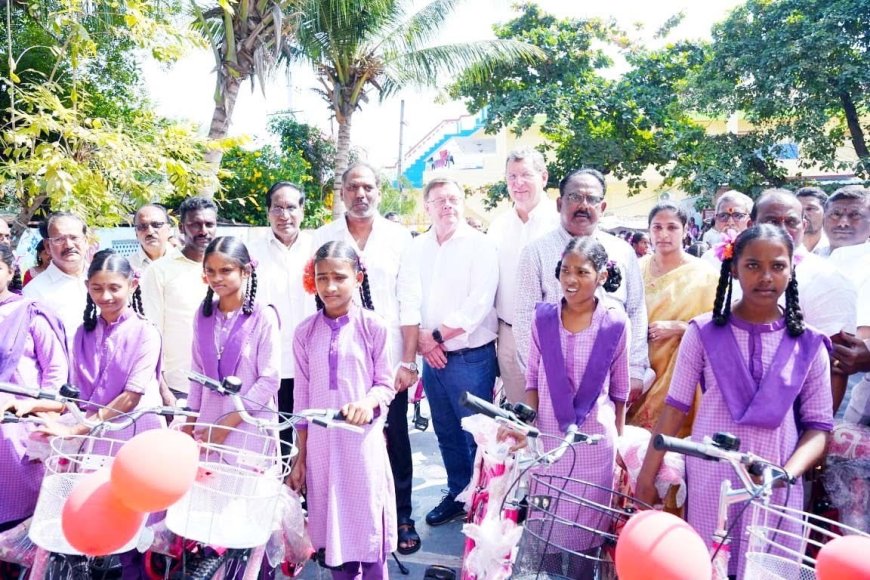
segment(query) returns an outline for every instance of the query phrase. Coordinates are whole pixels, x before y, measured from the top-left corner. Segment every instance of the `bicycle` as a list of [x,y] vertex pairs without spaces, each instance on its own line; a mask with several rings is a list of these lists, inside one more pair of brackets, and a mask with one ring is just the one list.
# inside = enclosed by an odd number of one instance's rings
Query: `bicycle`
[[[827,542],[842,535],[853,534],[870,537],[864,532],[804,511],[771,503],[772,490],[776,482],[793,485],[799,481],[789,476],[783,468],[751,453],[739,451],[740,440],[727,433],[717,433],[712,437],[705,437],[702,443],[657,434],[653,443],[656,450],[672,451],[706,460],[728,462],[737,476],[741,487],[733,487],[729,479],[723,480],[720,488],[718,513],[711,546],[714,580],[727,580],[731,553],[730,544],[734,527],[741,519],[728,523],[728,509],[732,504],[745,503],[743,510],[752,508],[750,522],[747,528],[749,543],[745,560],[745,569],[738,577],[749,579],[786,579],[815,580],[815,559],[808,552],[816,553]],[[760,478],[760,484],[752,478]]]
[[[242,384],[238,378],[230,376],[219,382],[199,373],[189,372],[190,378],[217,393],[230,397],[236,411],[245,423],[255,426],[257,432],[201,423],[174,424],[175,429],[199,431],[201,453],[199,474],[190,491],[178,502],[168,509],[165,524],[170,531],[183,539],[179,553],[169,554],[178,561],[176,575],[189,580],[240,576],[247,580],[257,578],[260,573],[267,543],[272,533],[277,504],[290,468],[290,460],[297,452],[293,446],[288,454],[282,456],[278,432],[304,420],[325,428],[340,428],[355,432],[363,432],[361,428],[343,422],[343,416],[335,409],[310,409],[299,413],[285,414],[265,409],[271,417],[255,417],[245,407],[246,399],[239,394]],[[212,434],[217,428],[237,434],[239,445],[234,447],[210,442]]]
[[[63,534],[60,520],[64,503],[77,482],[86,475],[110,465],[117,452],[126,441],[109,437],[108,433],[123,431],[134,425],[137,419],[146,414],[156,414],[166,417],[189,414],[184,410],[165,407],[139,409],[119,415],[108,421],[96,421],[87,418],[77,405],[89,402],[80,400],[78,388],[64,384],[57,392],[0,383],[0,391],[8,393],[61,403],[75,420],[89,428],[89,434],[66,437],[53,437],[49,442],[50,454],[43,462],[45,472],[33,516],[19,526],[27,526],[28,543],[21,541],[22,557],[32,550],[32,559],[22,558],[21,565],[30,564],[30,578],[60,579],[64,578],[75,579],[106,578],[119,566],[118,558],[113,556],[135,549],[139,541],[139,533],[118,551],[99,557],[87,557],[70,545]],[[19,417],[10,413],[4,413],[3,422],[43,424],[46,420],[36,417]]]

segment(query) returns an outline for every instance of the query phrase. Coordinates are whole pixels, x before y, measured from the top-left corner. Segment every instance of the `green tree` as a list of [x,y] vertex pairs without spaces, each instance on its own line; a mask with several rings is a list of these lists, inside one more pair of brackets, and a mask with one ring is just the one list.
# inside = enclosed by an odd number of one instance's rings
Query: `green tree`
[[[726,115],[739,111],[771,141],[792,140],[800,143],[805,164],[819,163],[827,169],[852,170],[865,177],[870,170],[867,134],[870,116],[870,0],[749,0],[713,28],[710,57],[702,74],[701,103],[711,114]],[[846,141],[850,143],[859,161],[855,164],[843,163],[836,152]]]
[[403,177],[402,189],[393,186],[392,182],[385,176],[382,176],[380,189],[381,195],[381,199],[379,205],[379,214],[384,215],[390,212],[394,212],[399,215],[406,217],[413,216],[417,210],[417,202],[414,189],[412,189],[410,183]]
[[[541,52],[523,43],[510,40],[476,42],[434,46],[429,45],[456,4],[458,0],[432,0],[412,13],[409,0],[300,0],[301,22],[295,39],[287,52],[289,58],[309,62],[318,76],[321,86],[320,92],[339,125],[335,169],[336,189],[340,188],[340,176],[348,165],[351,143],[352,116],[367,100],[372,90],[382,99],[409,85],[434,86],[440,73],[457,73],[473,65],[474,74],[484,75],[501,62],[531,62]],[[333,210],[334,216],[343,213],[340,196],[336,196]]]
[[295,120],[291,114],[283,114],[269,119],[268,128],[269,132],[279,137],[282,152],[298,151],[310,167],[307,175],[311,178],[306,184],[306,192],[309,197],[316,196],[321,201],[332,180],[335,163],[336,147],[333,140],[324,136],[318,128]]

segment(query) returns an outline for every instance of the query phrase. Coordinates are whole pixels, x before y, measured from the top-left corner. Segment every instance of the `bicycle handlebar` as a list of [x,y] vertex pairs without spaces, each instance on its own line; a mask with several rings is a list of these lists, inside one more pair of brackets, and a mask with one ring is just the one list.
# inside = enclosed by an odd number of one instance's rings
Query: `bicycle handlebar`
[[653,444],[655,449],[661,451],[670,451],[710,461],[718,461],[725,457],[721,454],[725,451],[715,446],[658,434],[654,439]]
[[459,403],[463,406],[472,411],[485,415],[498,421],[498,420],[523,433],[530,437],[536,438],[540,435],[540,431],[536,428],[523,422],[513,413],[500,408],[486,401],[467,392],[463,392],[459,398]]

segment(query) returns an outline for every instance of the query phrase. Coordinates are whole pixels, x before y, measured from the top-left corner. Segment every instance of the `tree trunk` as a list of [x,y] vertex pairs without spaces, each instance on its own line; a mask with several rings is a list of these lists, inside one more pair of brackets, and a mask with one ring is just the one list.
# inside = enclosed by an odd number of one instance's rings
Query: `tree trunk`
[[348,168],[350,148],[351,144],[350,138],[352,113],[344,115],[344,122],[339,121],[338,135],[336,149],[336,156],[333,199],[333,207],[332,214],[334,219],[342,216],[346,212],[341,193],[342,189],[342,175]]
[[11,233],[14,240],[18,241],[21,235],[27,228],[30,221],[37,210],[47,199],[46,195],[42,194],[36,196],[27,202],[22,197],[21,209],[11,225]]
[[846,91],[841,91],[839,95],[842,103],[852,142],[858,156],[864,163],[870,155],[868,148],[860,122],[860,119],[853,100],[850,94]]
[[[220,92],[223,97],[223,102],[216,101],[208,136],[209,140],[224,139],[227,135],[239,89],[243,79],[226,74],[224,78],[224,82]],[[220,168],[223,152],[218,149],[210,149],[205,156],[205,161],[211,166],[212,176],[207,185],[200,189],[200,195],[213,199],[214,194],[218,187],[217,174]]]

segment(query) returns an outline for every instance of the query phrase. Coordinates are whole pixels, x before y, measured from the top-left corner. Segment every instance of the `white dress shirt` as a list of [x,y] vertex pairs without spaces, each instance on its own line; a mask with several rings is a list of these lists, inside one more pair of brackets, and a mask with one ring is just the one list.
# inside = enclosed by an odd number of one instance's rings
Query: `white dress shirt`
[[87,302],[86,273],[83,271],[81,276],[75,277],[69,275],[60,270],[52,261],[43,273],[33,279],[23,288],[22,292],[25,297],[38,301],[43,305],[52,309],[63,322],[69,345],[77,329],[83,323],[84,313]]
[[144,315],[155,323],[163,338],[163,350],[164,356],[163,373],[168,386],[174,390],[186,393],[190,390],[187,372],[191,370],[194,316],[205,297],[208,287],[203,278],[203,263],[188,259],[179,249],[172,249],[162,258],[154,262],[143,274],[141,281]]
[[433,330],[441,325],[452,328],[462,328],[465,332],[445,342],[444,347],[449,351],[483,346],[496,339],[498,324],[494,303],[499,278],[497,250],[491,240],[485,235],[461,221],[453,235],[442,244],[438,243],[434,228],[414,239],[412,245],[412,259],[417,269],[419,283],[422,289],[422,326]]
[[[531,326],[537,302],[558,303],[563,296],[561,284],[555,273],[557,264],[572,236],[561,226],[528,245],[522,253],[517,275],[516,307],[513,330],[521,366],[525,368],[531,341]],[[599,287],[599,295],[608,297],[623,305],[631,324],[631,341],[629,350],[630,378],[642,380],[649,365],[647,339],[648,320],[644,294],[644,285],[635,252],[627,242],[596,228],[594,236],[604,247],[610,260],[615,260],[622,276],[621,284],[615,292],[609,294]]]
[[555,201],[544,195],[537,205],[529,212],[528,219],[525,223],[520,219],[514,207],[495,218],[489,227],[487,235],[496,245],[498,253],[499,275],[499,284],[496,296],[496,310],[499,318],[508,324],[513,324],[515,304],[517,269],[521,252],[529,243],[552,231],[559,226],[559,216]]
[[[135,253],[127,257],[133,269],[139,272],[142,273],[155,261],[150,258],[140,245]],[[167,255],[170,249],[167,248],[163,255],[156,259],[158,260]]]
[[249,254],[258,262],[256,269],[258,280],[257,302],[261,304],[273,304],[279,316],[281,340],[281,378],[291,378],[295,377],[294,368],[293,341],[297,325],[316,311],[314,296],[305,292],[303,285],[304,266],[313,255],[312,232],[306,231],[299,231],[297,238],[289,248],[283,243],[269,230],[266,234],[248,243]]
[[401,361],[403,344],[400,326],[415,326],[420,324],[420,288],[414,276],[414,269],[409,265],[408,258],[413,238],[406,227],[376,215],[364,251],[360,249],[348,228],[346,218],[338,219],[317,229],[314,233],[313,252],[329,241],[343,241],[351,245],[362,256],[367,272],[374,310],[386,320],[390,329],[391,365]]
[[843,246],[833,250],[828,255],[827,260],[852,282],[856,288],[860,288],[870,277],[870,242],[856,245]]

